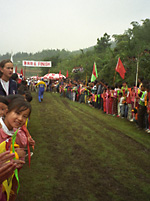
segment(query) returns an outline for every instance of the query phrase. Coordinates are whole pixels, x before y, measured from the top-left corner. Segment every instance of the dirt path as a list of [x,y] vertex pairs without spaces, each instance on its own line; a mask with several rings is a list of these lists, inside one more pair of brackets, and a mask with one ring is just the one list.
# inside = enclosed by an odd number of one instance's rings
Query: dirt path
[[[149,158],[150,154],[150,139],[143,132],[139,133],[134,126],[129,123],[104,114],[100,111],[82,104],[72,102],[65,98],[61,97],[57,94],[52,94],[46,93],[44,100],[41,104],[38,103],[36,95],[34,93],[33,110],[29,129],[36,141],[36,144],[30,172],[26,166],[22,173],[22,181],[19,200],[25,201],[27,200],[69,201],[142,201],[146,201],[150,200],[150,162]],[[29,195],[26,199],[24,195],[26,190]],[[32,178],[32,182],[25,176],[27,175]],[[32,185],[32,190],[28,187]],[[125,126],[125,130],[121,129]]]

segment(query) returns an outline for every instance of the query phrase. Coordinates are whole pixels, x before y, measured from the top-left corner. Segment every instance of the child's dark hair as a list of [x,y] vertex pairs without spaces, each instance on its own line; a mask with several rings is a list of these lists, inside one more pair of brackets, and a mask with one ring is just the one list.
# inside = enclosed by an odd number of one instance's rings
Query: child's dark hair
[[14,112],[21,112],[26,110],[29,109],[29,117],[31,113],[31,104],[23,99],[21,98],[16,98],[14,99],[9,103],[8,108],[8,112],[10,112],[14,110],[16,111]]
[[18,90],[25,91],[29,90],[28,89],[26,85],[21,84],[18,88]]
[[32,100],[33,99],[31,94],[30,91],[26,91],[25,93],[25,97],[28,102],[31,102]]
[[8,102],[9,103],[15,99],[22,98],[20,99],[25,100],[23,96],[19,94],[11,94],[7,96],[6,95],[6,99]]
[[22,85],[26,86],[27,85],[27,81],[26,80],[22,80],[21,82],[21,86]]
[[0,96],[0,103],[2,103],[8,106],[9,102],[7,101],[6,97]]
[[11,77],[12,79],[16,81],[18,78],[18,74],[17,73],[13,73]]
[[18,90],[18,94],[23,96],[24,94],[25,96],[25,91],[23,90]]

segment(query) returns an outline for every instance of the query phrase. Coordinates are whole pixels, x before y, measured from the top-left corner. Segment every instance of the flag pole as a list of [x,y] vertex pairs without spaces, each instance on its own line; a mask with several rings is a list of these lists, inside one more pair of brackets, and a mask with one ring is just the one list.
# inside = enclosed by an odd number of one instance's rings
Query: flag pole
[[137,88],[138,78],[139,66],[139,56],[138,54],[137,61],[137,66],[136,79],[135,85]]
[[26,64],[24,67],[24,80],[26,80]]
[[[113,86],[115,86],[116,72],[117,74],[116,68],[115,66],[115,73],[113,82]],[[120,58],[119,56],[117,63],[116,67],[118,65],[119,59]]]
[[[137,61],[137,68],[136,75],[135,88],[135,94],[136,94],[137,87],[138,79],[139,65],[139,56],[138,54]],[[134,101],[134,109],[136,105],[136,97],[135,95]],[[133,112],[133,120],[135,118],[135,114]]]
[[86,74],[86,87],[87,85],[87,72]]

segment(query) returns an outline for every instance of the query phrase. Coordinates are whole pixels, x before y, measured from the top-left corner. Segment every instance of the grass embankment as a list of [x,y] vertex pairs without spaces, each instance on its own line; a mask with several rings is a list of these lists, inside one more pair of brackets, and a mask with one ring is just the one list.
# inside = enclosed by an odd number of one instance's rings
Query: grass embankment
[[31,168],[26,164],[20,173],[21,187],[17,200],[20,201],[104,201],[150,201],[150,136],[142,131],[138,131],[134,124],[124,119],[120,119],[104,114],[100,111],[84,104],[80,104],[59,96],[59,94],[51,94],[47,92],[44,95],[44,102],[38,103],[37,93],[32,94],[34,98],[32,102],[33,112],[32,110],[31,119],[29,127],[30,132],[36,142],[34,153],[31,163]]

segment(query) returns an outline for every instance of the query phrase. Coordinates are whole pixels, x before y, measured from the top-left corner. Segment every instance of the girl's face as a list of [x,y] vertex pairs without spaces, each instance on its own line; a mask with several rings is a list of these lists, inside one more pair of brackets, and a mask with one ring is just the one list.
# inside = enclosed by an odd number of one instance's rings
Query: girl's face
[[11,76],[12,76],[13,72],[13,63],[6,63],[4,67],[2,68],[1,69],[2,74],[3,72],[2,79],[4,79],[6,81],[8,81]]
[[20,112],[13,110],[12,111],[7,113],[5,118],[4,121],[5,124],[9,130],[13,130],[11,129],[16,128],[22,127],[25,123],[27,118],[28,118],[30,111],[31,110],[27,109],[24,111],[20,111]]

